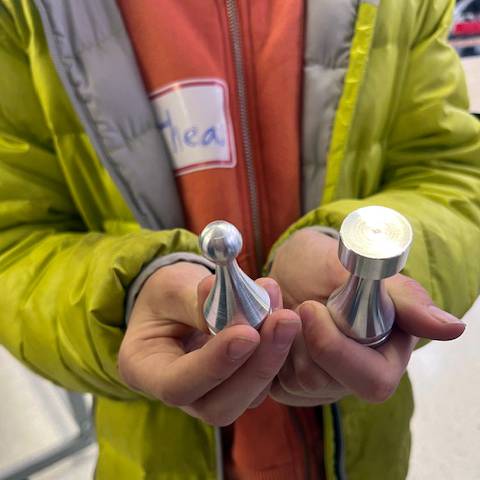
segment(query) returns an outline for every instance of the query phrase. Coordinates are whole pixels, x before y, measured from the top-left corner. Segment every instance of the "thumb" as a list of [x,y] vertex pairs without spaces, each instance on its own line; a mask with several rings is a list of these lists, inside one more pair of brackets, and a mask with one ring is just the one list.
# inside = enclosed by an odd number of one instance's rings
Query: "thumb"
[[283,309],[283,304],[282,293],[280,288],[278,284],[273,278],[267,277],[256,279],[256,283],[262,287],[266,290],[270,298],[270,304],[272,312],[279,309]]
[[215,280],[215,275],[209,275],[201,280],[198,285],[197,292],[197,315],[196,324],[197,328],[204,332],[209,333],[208,327],[203,311],[204,305],[207,298],[210,292],[213,287]]
[[403,331],[414,336],[436,340],[451,340],[460,336],[465,331],[465,323],[459,319],[435,306],[432,299],[426,291],[418,282],[404,275],[398,274],[386,281],[387,290],[390,295],[395,306],[396,314],[396,323]]

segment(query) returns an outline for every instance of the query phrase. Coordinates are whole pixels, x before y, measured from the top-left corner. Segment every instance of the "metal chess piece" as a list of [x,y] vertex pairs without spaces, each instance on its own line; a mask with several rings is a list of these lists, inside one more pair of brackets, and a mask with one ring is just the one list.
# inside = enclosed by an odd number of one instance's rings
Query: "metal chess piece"
[[211,333],[215,334],[227,326],[234,324],[249,324],[255,328],[259,328],[266,317],[271,311],[269,295],[265,289],[258,285],[241,270],[236,259],[242,247],[242,237],[236,226],[224,221],[216,221],[207,225],[202,232],[199,239],[199,244],[204,256],[216,264],[215,281],[214,285],[204,304],[203,312]]
[[327,307],[340,330],[346,335],[367,346],[378,346],[387,339],[393,326],[395,314],[393,302],[385,290],[382,279],[392,276],[399,272],[405,265],[413,238],[412,229],[407,219],[395,210],[378,206],[369,206],[355,211],[346,217],[341,227],[338,255],[341,263],[352,274],[346,284],[334,291],[327,302]]

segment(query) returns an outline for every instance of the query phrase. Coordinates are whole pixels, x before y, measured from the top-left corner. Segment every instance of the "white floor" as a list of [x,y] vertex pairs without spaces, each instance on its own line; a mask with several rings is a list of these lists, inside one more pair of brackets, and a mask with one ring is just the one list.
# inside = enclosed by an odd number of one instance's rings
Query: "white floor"
[[470,100],[470,105],[471,111],[476,113],[480,113],[480,56],[473,56],[462,59],[462,63],[466,74],[467,87],[469,92]]
[[[409,368],[415,391],[416,411],[412,424],[413,436],[413,447],[409,480],[480,480],[480,348],[480,300],[465,317],[468,324],[465,334],[458,341],[445,343],[434,342],[415,353]],[[72,438],[78,431],[69,411],[62,391],[30,373],[13,360],[5,350],[0,349],[0,476],[12,465]],[[58,464],[54,467],[33,476],[30,480],[87,480],[92,479],[97,450],[95,444],[79,454]]]
[[409,371],[414,388],[416,411],[412,422],[413,442],[409,480],[480,480],[480,474],[480,325],[480,299],[464,317],[467,324],[466,332],[458,339],[451,342],[434,342],[417,351],[410,362]]
[[[0,346],[0,479],[16,465],[64,444],[68,440],[72,439],[79,433],[79,429],[73,417],[64,391],[27,370],[9,355],[7,351]],[[92,445],[80,453],[63,461],[48,469],[30,477],[30,480],[87,480],[93,478],[94,465],[97,451],[96,445]],[[90,404],[88,396],[85,403]]]

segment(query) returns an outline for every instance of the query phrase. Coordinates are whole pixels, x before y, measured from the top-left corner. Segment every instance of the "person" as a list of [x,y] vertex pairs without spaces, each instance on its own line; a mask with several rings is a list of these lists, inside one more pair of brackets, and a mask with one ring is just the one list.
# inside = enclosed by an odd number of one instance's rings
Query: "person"
[[[23,1],[4,0],[0,5],[0,88],[0,341],[29,368],[66,388],[93,393],[99,454],[96,479],[260,478],[403,479],[407,473],[410,440],[408,426],[414,404],[405,366],[419,338],[447,340],[460,336],[465,327],[459,319],[479,293],[480,265],[474,260],[480,256],[480,126],[470,114],[460,61],[446,41],[454,1],[442,0],[308,0],[288,2],[128,0]],[[336,232],[346,214],[365,205],[382,205],[396,209],[411,221],[415,237],[406,270],[388,281],[387,288],[395,304],[397,326],[385,344],[375,350],[355,343],[337,330],[323,302],[347,275],[337,260]],[[213,337],[207,334],[200,309],[212,284],[211,266],[199,254],[197,233],[211,220],[224,219],[236,224],[245,238],[240,266],[268,290],[274,309],[259,332],[244,325],[231,326]]]

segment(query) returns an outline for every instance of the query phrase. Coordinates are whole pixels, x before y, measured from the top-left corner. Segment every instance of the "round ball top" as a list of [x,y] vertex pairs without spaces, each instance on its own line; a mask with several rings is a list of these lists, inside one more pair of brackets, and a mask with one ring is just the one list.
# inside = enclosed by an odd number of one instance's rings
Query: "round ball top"
[[199,239],[200,247],[204,256],[215,263],[220,264],[225,264],[235,259],[241,251],[243,244],[242,237],[238,229],[232,224],[225,221],[215,221],[208,224],[201,233]]
[[407,252],[411,244],[413,236],[412,229],[409,222],[403,215],[392,209],[380,206],[369,206],[357,210],[348,215],[341,226],[340,235],[343,243],[350,250],[360,256],[373,259],[387,259],[402,256]]

